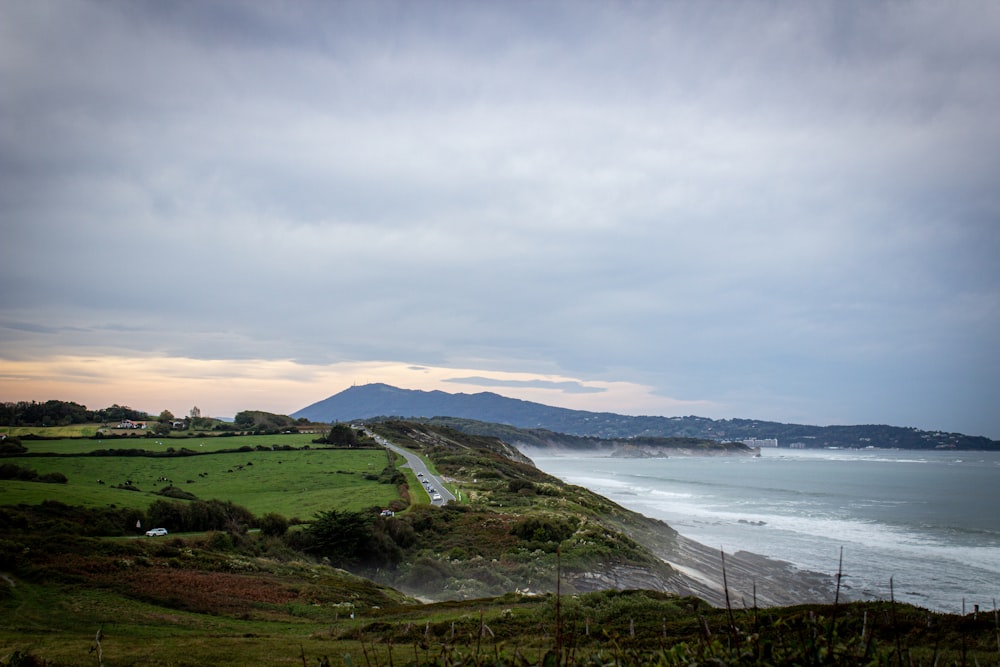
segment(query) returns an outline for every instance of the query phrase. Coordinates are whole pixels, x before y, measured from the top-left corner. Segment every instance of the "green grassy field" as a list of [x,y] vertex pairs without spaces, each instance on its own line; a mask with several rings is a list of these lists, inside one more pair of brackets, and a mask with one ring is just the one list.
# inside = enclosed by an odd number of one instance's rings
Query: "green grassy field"
[[165,452],[170,448],[177,450],[184,448],[202,452],[236,449],[247,446],[253,448],[260,446],[269,447],[273,445],[300,448],[311,444],[318,435],[297,433],[268,435],[200,436],[194,433],[187,435],[175,435],[171,437],[150,437],[142,436],[107,438],[74,437],[60,435],[58,427],[55,431],[44,431],[44,437],[56,439],[34,440],[24,440],[23,443],[30,453],[76,454],[109,449],[143,449],[155,452]]
[[0,426],[0,433],[10,436],[21,437],[28,435],[38,435],[43,437],[60,438],[87,438],[96,434],[101,425],[96,423],[76,424],[65,426],[38,427],[34,426]]
[[[358,509],[387,504],[400,496],[396,487],[364,478],[366,474],[377,474],[388,464],[384,450],[311,449],[222,452],[207,453],[208,446],[201,455],[169,457],[121,456],[62,456],[6,457],[3,461],[36,470],[40,475],[58,471],[68,478],[67,485],[9,480],[0,481],[0,505],[36,504],[46,500],[56,500],[71,505],[145,508],[160,496],[154,493],[172,484],[204,500],[227,500],[245,507],[256,515],[271,512],[307,520],[320,511],[332,509]],[[60,452],[82,441],[44,441],[27,443],[31,452],[38,446]],[[250,439],[224,438],[231,445],[247,444]],[[257,435],[257,444],[271,445],[272,438]],[[138,491],[115,488],[129,481]]]

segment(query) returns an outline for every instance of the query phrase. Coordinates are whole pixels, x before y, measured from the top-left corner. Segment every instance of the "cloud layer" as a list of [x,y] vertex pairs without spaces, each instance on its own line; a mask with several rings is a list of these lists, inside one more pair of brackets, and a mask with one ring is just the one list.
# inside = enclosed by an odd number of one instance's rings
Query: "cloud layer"
[[[698,406],[702,415],[826,423],[882,422],[1000,436],[1000,362],[995,332],[1000,331],[1000,124],[1000,9],[994,3],[396,3],[111,3],[70,1],[0,5],[0,280],[0,365],[41,364],[69,358],[201,361],[207,378],[214,364],[286,363],[318,371],[384,361],[441,370],[440,383],[482,378],[478,387],[549,388],[556,403],[573,407],[606,383],[642,387],[648,400],[606,408],[629,412]],[[2,383],[5,400],[72,396],[25,396],[32,375]],[[345,388],[318,383],[303,405]],[[266,409],[267,382],[259,377],[258,407]]]

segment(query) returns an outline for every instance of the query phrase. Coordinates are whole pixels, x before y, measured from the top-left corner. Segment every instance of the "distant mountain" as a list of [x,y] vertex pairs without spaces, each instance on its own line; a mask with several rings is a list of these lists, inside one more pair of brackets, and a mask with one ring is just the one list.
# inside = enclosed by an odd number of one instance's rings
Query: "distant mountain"
[[403,389],[380,383],[352,387],[293,413],[292,418],[304,417],[317,422],[347,421],[382,416],[390,416],[407,418],[444,416],[465,418],[511,425],[523,428],[551,428],[551,424],[565,424],[584,419],[594,413],[566,409],[505,397],[489,392],[471,394]]
[[666,437],[686,437],[739,441],[776,439],[780,447],[820,448],[824,447],[989,450],[1000,450],[1000,442],[983,437],[884,425],[820,426],[789,424],[748,419],[730,419],[716,420],[700,417],[627,416],[608,412],[594,412],[562,408],[506,397],[490,392],[471,394],[403,389],[380,383],[352,387],[293,413],[292,417],[319,422],[351,421],[379,417],[423,418],[449,417],[510,425],[522,429],[540,429],[573,435],[603,438]]

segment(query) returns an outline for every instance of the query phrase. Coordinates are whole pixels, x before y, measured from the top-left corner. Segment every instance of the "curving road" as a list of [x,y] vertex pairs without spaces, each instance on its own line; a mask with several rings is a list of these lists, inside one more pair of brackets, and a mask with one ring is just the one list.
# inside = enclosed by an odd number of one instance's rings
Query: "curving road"
[[366,434],[373,438],[377,443],[403,456],[406,460],[406,466],[410,467],[423,483],[424,488],[431,500],[432,505],[442,506],[455,499],[454,495],[446,488],[442,479],[438,476],[432,474],[422,459],[416,454],[390,442],[384,438],[366,430]]

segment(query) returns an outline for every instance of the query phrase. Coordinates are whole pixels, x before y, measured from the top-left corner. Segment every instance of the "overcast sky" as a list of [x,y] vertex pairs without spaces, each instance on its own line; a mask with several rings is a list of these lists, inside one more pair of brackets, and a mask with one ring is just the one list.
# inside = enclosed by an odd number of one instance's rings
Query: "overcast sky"
[[94,409],[121,402],[143,410],[230,416],[243,408],[289,413],[357,383],[384,382],[407,388],[496,393],[560,406],[638,414],[757,418],[809,424],[881,423],[1000,437],[1000,2],[978,2],[248,2],[0,1],[0,399],[74,400]]

